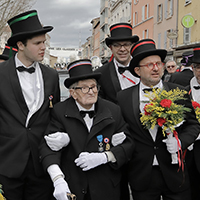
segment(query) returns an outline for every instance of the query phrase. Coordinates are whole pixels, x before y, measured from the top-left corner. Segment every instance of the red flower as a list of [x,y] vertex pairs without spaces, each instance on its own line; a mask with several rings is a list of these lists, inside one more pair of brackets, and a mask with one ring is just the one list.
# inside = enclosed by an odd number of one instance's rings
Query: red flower
[[157,123],[161,128],[162,126],[166,121],[166,119],[164,118],[159,118],[157,119]]
[[147,109],[149,105],[154,105],[151,103],[152,104],[149,103],[145,105],[144,108],[144,112],[145,110],[144,114],[147,115],[151,115],[151,113],[146,111],[148,110]]
[[198,106],[200,109],[200,104],[195,101],[192,101],[192,104],[195,110]]
[[167,99],[162,99],[164,100],[161,100],[160,104],[162,107],[166,107],[170,108],[170,107],[172,103],[172,101]]

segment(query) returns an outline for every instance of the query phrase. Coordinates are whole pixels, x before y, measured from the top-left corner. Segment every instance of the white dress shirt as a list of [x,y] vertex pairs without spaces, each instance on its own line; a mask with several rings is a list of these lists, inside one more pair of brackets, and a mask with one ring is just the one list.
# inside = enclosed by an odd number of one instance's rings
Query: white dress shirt
[[[126,70],[123,74],[123,75],[118,72],[118,67],[128,67],[129,65],[129,64],[126,66],[125,66],[121,64],[114,58],[113,62],[114,62],[116,73],[117,71],[117,74],[120,84],[122,90],[123,90],[139,83],[140,82],[140,78],[138,78],[132,75],[130,71],[128,70]],[[131,80],[135,82],[135,84],[130,81],[127,78],[129,78]],[[128,77],[126,78],[124,77]]]
[[[21,87],[24,98],[29,110],[29,112],[27,116],[26,125],[27,128],[28,124],[28,123],[31,117],[41,106],[44,100],[44,86],[42,74],[41,70],[39,66],[38,62],[35,62],[30,66],[27,68],[33,67],[35,68],[35,72],[31,74],[26,71],[20,72],[17,70],[16,69],[17,73]],[[16,68],[20,66],[22,66],[27,67],[23,65],[23,64],[17,57],[18,54],[16,54],[15,57]]]
[[[141,81],[140,84],[140,110],[143,114],[144,112],[144,107],[147,103],[148,101],[149,103],[149,98],[145,96],[146,93],[142,90],[145,88],[151,88],[147,86],[145,86]],[[149,132],[151,136],[154,141],[156,140],[157,131],[158,129],[158,125],[155,125],[154,129],[149,129]],[[162,81],[161,81],[156,85],[153,87],[161,88],[162,90],[163,86]],[[158,165],[158,161],[157,160],[156,155],[154,155],[153,165]]]

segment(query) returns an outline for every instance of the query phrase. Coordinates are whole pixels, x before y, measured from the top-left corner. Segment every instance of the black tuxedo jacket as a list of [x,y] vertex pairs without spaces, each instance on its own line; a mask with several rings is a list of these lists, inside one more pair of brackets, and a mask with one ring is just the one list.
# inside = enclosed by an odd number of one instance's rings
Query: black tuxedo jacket
[[99,81],[98,81],[100,85],[100,89],[99,96],[100,96],[105,99],[109,100],[115,103],[117,103],[117,91],[118,93],[121,89],[120,83],[115,68],[113,60],[111,62],[107,63],[101,67],[96,70],[96,72],[101,72],[102,75]]
[[[171,164],[171,155],[166,148],[166,144],[161,141],[164,139],[161,128],[158,128],[157,136],[155,142],[152,138],[148,130],[142,125],[140,121],[139,96],[139,84],[137,85],[122,91],[118,92],[118,99],[125,121],[129,124],[131,131],[133,137],[135,142],[135,150],[132,158],[129,164],[129,168],[128,175],[130,183],[131,188],[135,190],[145,190],[147,189],[151,179],[152,167],[154,155],[156,155],[161,171],[168,187],[171,191],[175,192],[182,191],[189,187],[187,168],[184,169],[185,177],[183,174],[181,168],[178,172],[179,167],[178,164]],[[179,127],[175,130],[178,132],[178,136],[181,142],[182,150],[186,149],[190,144],[194,142],[200,130],[200,126],[196,119],[195,115],[190,99],[186,94],[187,100],[176,102],[183,104],[187,107],[191,108],[191,112],[186,113],[186,121]],[[168,90],[176,88],[178,85],[167,82],[163,83],[165,89]]]
[[191,78],[195,75],[193,73],[190,69],[187,69],[183,70],[183,71],[172,74],[169,80],[169,82],[175,83],[185,87],[189,85],[190,83]]
[[[120,167],[128,161],[131,157],[134,146],[133,140],[131,138],[130,133],[127,129],[127,125],[122,117],[121,111],[119,107],[113,103],[103,99],[99,98],[95,105],[96,115],[93,120],[93,124],[89,133],[83,118],[82,119],[74,99],[71,97],[64,101],[57,104],[53,109],[51,122],[46,131],[47,134],[58,131],[67,132],[70,138],[70,142],[67,147],[63,148],[62,151],[55,152],[50,150],[44,140],[40,147],[42,162],[45,168],[53,164],[58,164],[61,168],[65,176],[65,178],[69,186],[71,192],[77,195],[77,199],[83,200],[85,192],[90,188],[91,199],[100,200],[119,200],[120,196],[120,190],[119,186],[121,175]],[[112,163],[107,163],[94,168],[85,172],[81,168],[76,166],[74,162],[81,152],[99,152],[99,142],[97,138],[98,135],[103,135],[103,138],[109,139],[110,149],[118,162]],[[116,146],[112,146],[111,139],[112,135],[123,131],[126,135],[126,138],[124,142]],[[103,144],[104,152],[106,149],[106,144],[103,139]]]
[[29,111],[22,93],[21,87],[19,81],[17,74],[16,69],[14,58],[0,64],[0,156],[1,160],[0,169],[0,174],[9,177],[14,178],[18,178],[23,172],[26,166],[26,165],[30,155],[33,160],[35,172],[39,175],[43,173],[41,165],[39,162],[39,154],[38,147],[47,125],[50,120],[50,112],[49,103],[50,105],[49,96],[52,95],[53,97],[53,104],[59,101],[60,97],[60,91],[59,86],[58,75],[55,70],[40,64],[44,82],[44,101],[42,105],[38,111],[33,115],[29,121],[28,127],[25,127],[26,120],[28,112]]

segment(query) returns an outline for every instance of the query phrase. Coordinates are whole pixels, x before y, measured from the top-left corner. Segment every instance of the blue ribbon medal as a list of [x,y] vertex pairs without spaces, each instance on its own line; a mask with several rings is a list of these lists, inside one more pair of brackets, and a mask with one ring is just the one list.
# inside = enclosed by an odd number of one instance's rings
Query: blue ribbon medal
[[103,152],[104,151],[103,146],[103,142],[102,144],[103,139],[103,135],[99,135],[98,134],[97,139],[99,143],[99,149],[98,147],[99,152]]

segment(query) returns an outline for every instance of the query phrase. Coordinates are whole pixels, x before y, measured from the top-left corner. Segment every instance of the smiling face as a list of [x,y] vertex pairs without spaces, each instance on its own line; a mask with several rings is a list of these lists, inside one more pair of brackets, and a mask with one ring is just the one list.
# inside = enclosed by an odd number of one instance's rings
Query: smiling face
[[32,63],[36,61],[38,62],[43,60],[45,52],[46,47],[45,44],[46,39],[45,34],[41,34],[43,35],[36,36],[32,38],[27,40],[26,44],[23,44],[21,41],[17,42],[18,48],[18,57],[23,64],[28,67],[28,66],[32,65]]
[[115,59],[121,64],[127,66],[130,61],[131,57],[130,52],[130,50],[132,46],[133,45],[131,41],[115,41],[117,42],[113,42],[110,46],[110,48]]
[[[149,56],[143,59],[139,62],[139,66],[134,68],[135,72],[135,73],[139,75],[141,79],[141,81],[144,85],[149,86],[149,87],[154,86],[159,83],[160,80],[163,75],[164,67],[163,63],[162,65],[158,65],[155,63],[160,63],[161,61],[161,60],[160,56],[156,55],[151,55],[153,56]],[[153,64],[153,68],[152,69],[147,66],[147,64]]]
[[[95,79],[85,79],[87,80],[83,80],[79,81],[73,89],[70,89],[70,93],[75,100],[84,108],[86,109],[90,109],[92,106],[92,105],[96,103],[98,96],[98,91],[96,91],[97,83]],[[89,86],[89,91],[86,93],[85,91],[85,89],[86,91]]]

